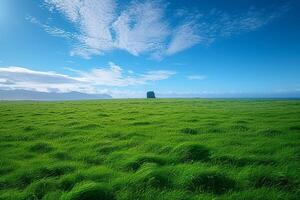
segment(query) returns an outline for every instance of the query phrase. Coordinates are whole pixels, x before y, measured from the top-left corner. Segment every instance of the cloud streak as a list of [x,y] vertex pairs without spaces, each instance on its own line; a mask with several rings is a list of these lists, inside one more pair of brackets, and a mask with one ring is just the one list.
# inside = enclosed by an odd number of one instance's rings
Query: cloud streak
[[174,30],[173,36],[169,45],[168,46],[167,50],[166,48],[166,53],[167,55],[171,55],[189,48],[202,41],[204,37],[197,33],[198,30],[198,26],[196,22],[195,21],[191,21],[182,24]]
[[72,24],[77,28],[77,33],[71,33],[59,28],[48,25],[41,24],[36,20],[28,19],[33,23],[41,25],[49,34],[74,40],[74,47],[70,55],[78,55],[87,58],[93,55],[99,55],[117,49],[126,51],[135,56],[145,54],[149,54],[153,57],[158,59],[175,54],[190,48],[198,44],[208,45],[220,38],[257,30],[259,28],[267,24],[289,10],[288,6],[279,7],[273,10],[269,9],[261,10],[252,7],[241,13],[228,13],[215,9],[203,12],[197,11],[191,13],[186,10],[181,10],[180,14],[176,14],[176,22],[166,15],[167,6],[164,6],[164,1],[132,1],[126,6],[122,7],[113,0],[44,0],[47,7],[51,12],[59,12]]
[[46,24],[41,23],[39,20],[32,16],[28,16],[27,15],[26,20],[41,27],[44,31],[50,35],[57,37],[59,37],[71,40],[72,39],[76,38],[76,35],[66,31],[60,28],[56,27],[50,26]]
[[141,74],[137,74],[133,72],[129,73],[124,72],[122,68],[111,61],[107,67],[96,68],[86,72],[72,69],[67,69],[77,74],[74,76],[52,72],[35,71],[27,68],[13,66],[0,68],[0,89],[21,89],[45,92],[66,92],[75,91],[89,93],[95,93],[104,92],[98,88],[104,87],[109,87],[114,88],[130,86],[142,85],[157,81],[168,79],[175,74],[175,72],[163,70],[151,71]]
[[193,80],[202,80],[206,79],[206,76],[200,75],[191,75],[186,77],[188,78],[186,79]]

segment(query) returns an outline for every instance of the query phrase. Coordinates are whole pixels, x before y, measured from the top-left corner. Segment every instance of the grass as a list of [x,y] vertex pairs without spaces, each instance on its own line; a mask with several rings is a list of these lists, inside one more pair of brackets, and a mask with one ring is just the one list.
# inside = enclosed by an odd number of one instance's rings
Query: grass
[[166,200],[229,199],[235,200],[270,199],[300,199],[300,101],[296,100],[211,100],[189,99],[145,99],[143,100],[115,100],[52,102],[0,102],[0,200],[5,199],[17,200],[26,199],[60,200],[94,199],[107,200],[162,199]]

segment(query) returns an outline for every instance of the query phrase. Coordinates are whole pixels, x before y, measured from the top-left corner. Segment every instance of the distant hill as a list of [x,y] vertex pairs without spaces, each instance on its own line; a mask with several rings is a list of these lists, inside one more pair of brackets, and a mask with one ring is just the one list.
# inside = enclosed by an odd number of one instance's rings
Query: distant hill
[[44,101],[49,100],[47,101],[67,100],[78,100],[99,99],[109,99],[113,98],[110,95],[106,94],[89,94],[77,92],[60,93],[50,92],[51,93],[45,92],[40,92],[24,90],[0,90],[0,100],[39,100]]

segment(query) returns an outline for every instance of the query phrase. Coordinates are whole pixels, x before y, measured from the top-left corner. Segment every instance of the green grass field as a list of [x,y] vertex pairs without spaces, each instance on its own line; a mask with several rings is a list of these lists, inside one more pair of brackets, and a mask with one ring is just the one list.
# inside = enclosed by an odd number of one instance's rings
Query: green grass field
[[87,199],[114,200],[145,200],[234,199],[246,200],[259,199],[263,200],[276,199],[300,199],[300,101],[294,100],[211,100],[189,99],[161,99],[145,100],[114,100],[55,102],[0,102],[0,199],[44,199],[83,200]]

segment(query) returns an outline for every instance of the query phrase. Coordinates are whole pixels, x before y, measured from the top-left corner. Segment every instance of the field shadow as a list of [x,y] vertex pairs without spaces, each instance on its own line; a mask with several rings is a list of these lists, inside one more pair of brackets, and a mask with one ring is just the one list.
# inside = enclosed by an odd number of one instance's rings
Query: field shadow
[[237,125],[233,125],[229,128],[236,131],[243,132],[250,130],[250,128],[248,126],[239,124],[235,124]]
[[289,127],[290,130],[295,131],[300,131],[300,126],[296,126],[298,125]]
[[271,159],[266,159],[268,158],[263,159],[245,158],[237,158],[230,156],[222,156],[218,157],[212,158],[212,162],[219,165],[230,165],[238,167],[243,167],[249,165],[275,165],[277,162]]
[[186,188],[190,191],[195,192],[202,192],[211,193],[219,195],[227,192],[234,189],[236,186],[236,182],[232,179],[229,177],[223,174],[216,172],[200,172],[192,177],[186,184]]
[[53,146],[47,143],[41,142],[38,143],[36,143],[30,146],[29,150],[32,152],[39,153],[46,153],[50,152],[54,150],[54,147],[51,147]]
[[101,113],[97,115],[100,117],[109,117],[110,115],[105,113]]
[[100,127],[100,125],[96,124],[85,124],[87,125],[82,125],[75,128],[77,129],[84,130],[88,130],[95,129]]
[[151,123],[147,121],[141,121],[139,122],[135,122],[131,123],[131,125],[136,126],[140,126],[151,125]]
[[199,133],[200,132],[196,129],[192,128],[184,128],[179,131],[184,134],[194,135]]
[[10,176],[10,182],[7,182],[7,183],[6,187],[10,187],[25,188],[32,183],[37,180],[53,177],[58,177],[74,171],[75,167],[68,165],[56,164],[58,165],[45,166],[36,168],[20,170],[15,172],[15,173]]
[[278,136],[285,134],[281,131],[276,129],[264,129],[266,130],[262,130],[258,132],[261,136],[262,135],[269,137],[273,137]]
[[63,161],[68,160],[72,159],[71,158],[71,157],[68,153],[64,152],[56,152],[51,155],[51,156],[56,159],[59,160]]
[[209,133],[222,133],[225,131],[220,128],[208,128],[207,131]]
[[264,172],[260,172],[262,173],[254,173],[250,176],[249,180],[251,185],[257,188],[266,187],[274,187],[281,190],[292,191],[297,188],[298,188],[299,182],[298,182],[293,178],[288,176],[282,175],[275,175],[270,173]]
[[26,132],[34,131],[36,129],[32,126],[26,126],[22,129]]

